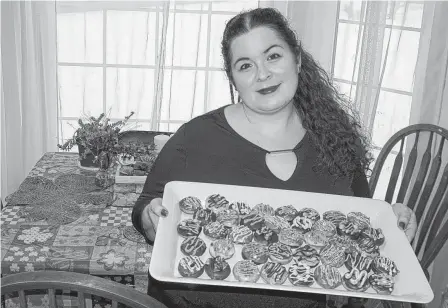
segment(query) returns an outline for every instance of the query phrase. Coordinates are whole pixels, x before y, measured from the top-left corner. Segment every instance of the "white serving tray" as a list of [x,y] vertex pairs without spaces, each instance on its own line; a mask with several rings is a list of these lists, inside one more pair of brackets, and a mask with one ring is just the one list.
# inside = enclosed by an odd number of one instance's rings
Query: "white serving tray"
[[[169,211],[168,217],[160,219],[149,269],[151,276],[160,281],[204,285],[227,286],[266,289],[300,292],[328,294],[343,296],[350,296],[416,303],[428,303],[432,301],[434,294],[414,253],[404,233],[397,226],[397,221],[391,206],[384,201],[364,198],[284,190],[213,184],[174,181],[167,184],[164,191],[163,204]],[[381,228],[386,239],[385,243],[381,248],[381,254],[391,258],[396,264],[400,272],[395,278],[395,287],[392,295],[379,295],[370,287],[366,292],[359,292],[347,291],[342,285],[335,289],[324,289],[315,282],[311,287],[301,287],[293,286],[288,280],[282,285],[268,285],[260,278],[257,283],[243,283],[236,280],[231,272],[228,278],[222,281],[210,279],[205,273],[198,278],[187,278],[180,276],[177,269],[179,260],[184,256],[180,250],[180,245],[183,240],[177,233],[177,224],[182,220],[192,217],[181,212],[177,203],[183,198],[189,196],[195,196],[204,201],[207,196],[217,193],[223,195],[230,201],[245,201],[252,207],[261,202],[269,204],[274,208],[291,204],[298,209],[309,207],[316,209],[321,215],[328,210],[339,210],[346,214],[352,211],[359,211],[369,216],[373,227]],[[237,261],[242,259],[241,254],[242,245],[235,245],[236,251],[234,256],[228,262],[232,268]],[[207,250],[201,258],[204,262],[210,257],[209,253],[210,241],[201,233],[200,237],[207,243]],[[342,275],[347,271],[343,266],[340,270]]]

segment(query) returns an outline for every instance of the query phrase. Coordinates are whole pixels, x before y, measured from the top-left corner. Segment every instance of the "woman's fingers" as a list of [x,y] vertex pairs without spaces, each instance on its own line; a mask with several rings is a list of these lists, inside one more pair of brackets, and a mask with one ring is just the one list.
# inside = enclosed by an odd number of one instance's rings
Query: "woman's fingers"
[[392,205],[395,216],[396,214],[397,220],[397,224],[400,229],[404,231],[410,243],[412,241],[414,237],[417,230],[417,223],[416,219],[415,214],[413,211],[403,204],[399,203],[397,203]]
[[143,212],[142,217],[142,223],[146,236],[150,241],[154,241],[156,234],[160,216],[165,217],[169,214],[165,207],[162,206],[162,198],[156,198],[151,201],[149,205],[146,206]]
[[150,204],[150,208],[151,212],[158,216],[166,217],[168,215],[168,211],[167,210],[162,204],[162,199],[160,198],[156,198],[152,200]]
[[408,224],[405,230],[405,233],[410,243],[413,240],[417,230],[417,224],[416,217],[414,212],[410,210],[411,212],[411,216]]

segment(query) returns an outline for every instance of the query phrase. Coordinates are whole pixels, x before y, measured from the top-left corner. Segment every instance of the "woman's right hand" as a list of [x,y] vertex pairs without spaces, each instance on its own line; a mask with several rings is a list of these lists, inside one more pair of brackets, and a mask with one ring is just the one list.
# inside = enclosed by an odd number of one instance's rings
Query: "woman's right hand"
[[168,211],[162,204],[162,198],[154,198],[144,209],[142,215],[142,226],[148,240],[154,242],[157,228],[160,216],[165,217],[168,215]]

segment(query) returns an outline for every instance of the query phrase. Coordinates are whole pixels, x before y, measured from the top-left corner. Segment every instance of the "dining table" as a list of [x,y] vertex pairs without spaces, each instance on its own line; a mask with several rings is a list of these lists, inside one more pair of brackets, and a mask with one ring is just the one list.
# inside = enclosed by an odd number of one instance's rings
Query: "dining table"
[[[152,248],[134,228],[131,219],[132,208],[142,189],[143,184],[113,184],[114,166],[108,172],[112,179],[111,184],[105,188],[96,184],[96,170],[80,167],[78,153],[50,152],[42,156],[16,191],[8,196],[1,212],[1,276],[30,271],[70,271],[89,274],[118,282],[130,286],[146,294],[148,283],[148,270],[152,252]],[[28,307],[46,307],[47,301],[44,296],[34,296]],[[91,305],[95,308],[107,308],[111,305],[107,300],[93,297]],[[60,297],[66,307],[71,297],[68,291]],[[6,303],[6,307],[16,307],[12,299]]]

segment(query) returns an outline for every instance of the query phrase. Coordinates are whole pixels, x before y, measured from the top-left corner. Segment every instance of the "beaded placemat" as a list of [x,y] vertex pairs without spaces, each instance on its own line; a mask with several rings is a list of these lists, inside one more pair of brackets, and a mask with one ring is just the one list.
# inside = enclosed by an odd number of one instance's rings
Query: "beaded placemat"
[[59,202],[50,204],[44,203],[26,207],[22,214],[32,221],[36,221],[45,220],[50,225],[62,225],[69,224],[77,220],[81,217],[82,211],[81,207],[69,201],[65,204],[62,200]]
[[94,193],[80,194],[75,195],[74,200],[79,204],[84,204],[103,205],[111,205],[113,201],[113,193],[108,192],[104,192],[98,193],[92,192]]
[[67,191],[74,192],[82,192],[86,193],[89,192],[98,191],[102,189],[100,187],[96,186],[95,181],[95,176],[86,176],[78,174],[63,174],[55,179],[55,185]]

